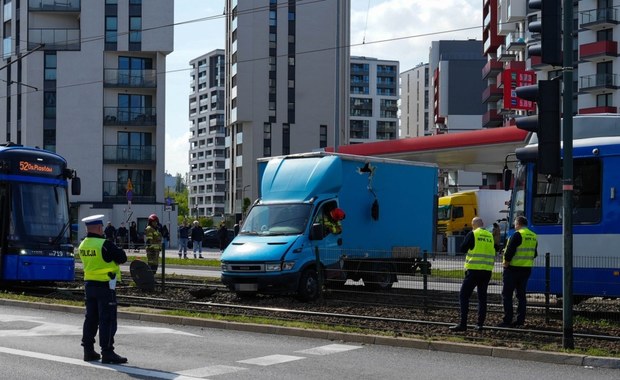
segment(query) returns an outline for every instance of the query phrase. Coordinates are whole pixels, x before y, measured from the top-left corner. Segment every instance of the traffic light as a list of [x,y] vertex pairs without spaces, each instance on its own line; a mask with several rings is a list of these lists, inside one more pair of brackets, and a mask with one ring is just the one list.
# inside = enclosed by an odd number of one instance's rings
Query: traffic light
[[529,55],[541,56],[541,62],[554,66],[562,66],[562,13],[561,0],[529,0],[529,9],[541,9],[541,18],[536,21],[528,23],[528,29],[530,32],[539,33],[541,42],[537,44],[529,46],[528,51]]
[[520,98],[537,103],[538,109],[538,115],[522,117],[516,119],[516,126],[521,129],[537,133],[538,140],[537,161],[538,172],[542,174],[547,174],[555,176],[559,176],[561,172],[560,139],[560,86],[558,80],[540,80],[537,85],[524,86],[516,88],[516,95]]

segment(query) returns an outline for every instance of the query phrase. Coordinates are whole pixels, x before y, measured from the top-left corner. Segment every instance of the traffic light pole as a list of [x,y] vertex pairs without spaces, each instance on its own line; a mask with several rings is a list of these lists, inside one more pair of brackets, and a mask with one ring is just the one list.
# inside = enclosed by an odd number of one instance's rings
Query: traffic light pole
[[563,209],[563,251],[564,255],[563,268],[563,349],[574,349],[573,324],[573,232],[572,214],[573,206],[573,108],[573,13],[573,0],[563,0],[563,7],[563,91]]

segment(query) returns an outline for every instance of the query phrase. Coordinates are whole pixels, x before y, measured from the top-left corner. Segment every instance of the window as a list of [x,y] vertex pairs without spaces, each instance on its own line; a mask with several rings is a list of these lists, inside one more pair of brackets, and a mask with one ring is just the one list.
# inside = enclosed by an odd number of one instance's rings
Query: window
[[121,55],[118,59],[118,83],[122,85],[143,86],[146,77],[144,70],[152,70],[153,66],[151,58],[127,57]]
[[327,146],[327,126],[325,125],[320,125],[320,143],[319,147],[322,148],[328,147]]
[[129,42],[132,43],[139,43],[141,42],[141,38],[142,22],[141,17],[130,17],[129,20]]
[[282,135],[282,154],[290,154],[290,125],[288,124],[283,124]]
[[152,181],[152,174],[151,170],[141,170],[119,169],[117,172],[116,190],[116,194],[121,195],[125,194],[126,190],[127,180],[131,179],[133,187],[133,192],[134,196],[155,196],[155,187]]
[[599,107],[609,107],[613,106],[613,94],[609,93],[611,94],[601,94],[597,95],[596,100],[596,106]]
[[[599,159],[575,159],[574,164],[573,222],[573,224],[582,224],[597,223],[601,217],[601,165]],[[532,223],[536,225],[547,224],[562,224],[562,178],[554,177],[549,181],[546,175],[539,174],[533,196],[533,202]]]
[[132,132],[118,132],[117,139],[117,159],[144,160],[154,160],[154,148],[152,142],[152,133]]
[[118,22],[116,16],[107,16],[105,20],[106,29],[105,34],[105,42],[108,43],[116,43],[117,41]]
[[127,94],[118,94],[118,116],[120,121],[127,122],[135,121],[140,122],[140,121],[144,122],[148,117],[154,116],[154,110],[152,107],[152,97],[149,95]]
[[263,138],[264,143],[263,146],[263,157],[267,157],[271,156],[271,124],[269,123],[264,123]]
[[57,70],[56,72],[57,66],[57,57],[56,52],[52,51],[46,51],[45,54],[44,63],[45,67],[44,72],[44,80],[56,80]]
[[44,92],[44,118],[47,119],[55,119],[56,117],[56,92],[54,91],[48,91]]

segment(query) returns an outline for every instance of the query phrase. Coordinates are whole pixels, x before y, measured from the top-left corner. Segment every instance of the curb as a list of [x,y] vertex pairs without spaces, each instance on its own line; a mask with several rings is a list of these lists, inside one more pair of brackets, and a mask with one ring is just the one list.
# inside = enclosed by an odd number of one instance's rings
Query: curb
[[[551,352],[484,346],[472,344],[441,341],[432,341],[410,338],[381,336],[308,329],[267,325],[211,320],[197,318],[162,315],[129,311],[124,311],[119,307],[118,317],[124,319],[198,327],[213,328],[236,331],[293,336],[331,340],[339,340],[345,342],[380,345],[464,354],[484,356],[518,360],[523,360],[554,364],[584,366],[601,368],[620,369],[620,358],[613,358]],[[15,306],[34,309],[58,311],[77,314],[85,313],[83,307],[32,302],[0,299],[0,305]]]

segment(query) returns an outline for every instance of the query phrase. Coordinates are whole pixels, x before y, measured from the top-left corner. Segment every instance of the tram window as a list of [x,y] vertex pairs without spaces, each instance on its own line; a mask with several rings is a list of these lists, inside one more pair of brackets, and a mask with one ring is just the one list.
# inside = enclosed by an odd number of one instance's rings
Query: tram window
[[[592,159],[574,160],[573,177],[574,188],[573,195],[573,224],[587,224],[600,222],[601,208],[601,178],[600,161]],[[562,178],[555,178],[548,179],[547,176],[538,174],[536,187],[533,196],[533,224],[562,224]]]

